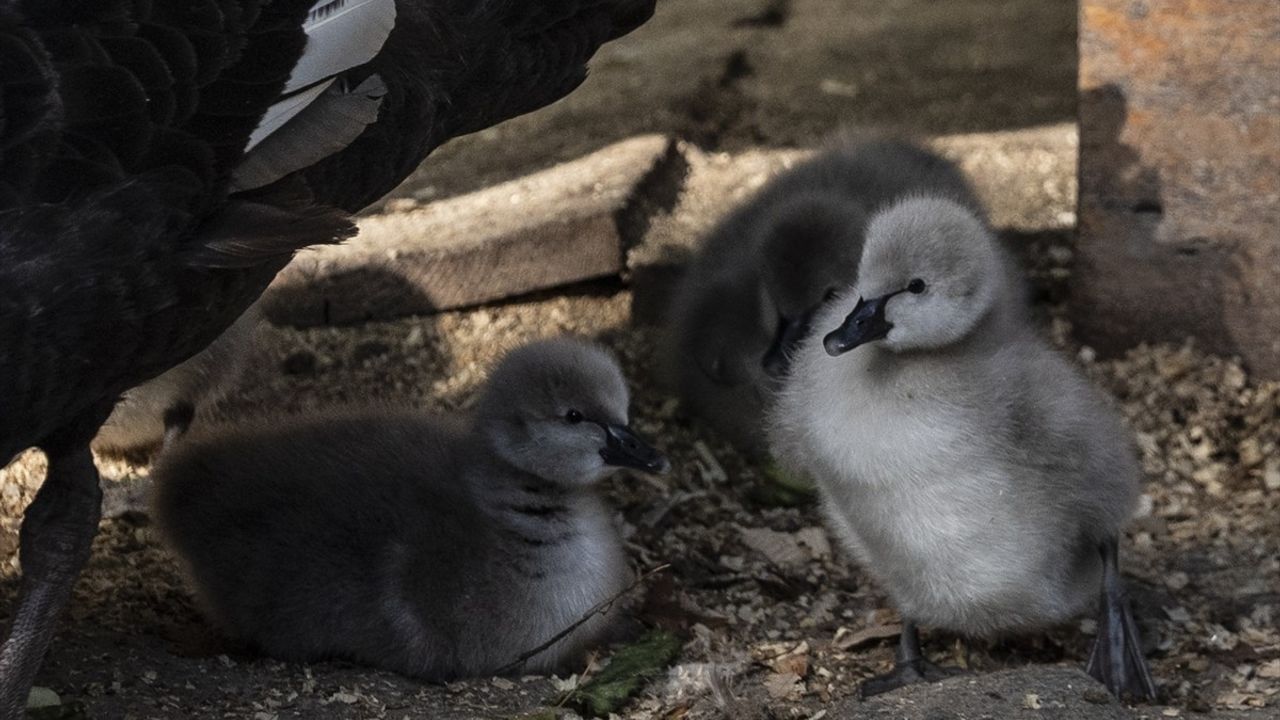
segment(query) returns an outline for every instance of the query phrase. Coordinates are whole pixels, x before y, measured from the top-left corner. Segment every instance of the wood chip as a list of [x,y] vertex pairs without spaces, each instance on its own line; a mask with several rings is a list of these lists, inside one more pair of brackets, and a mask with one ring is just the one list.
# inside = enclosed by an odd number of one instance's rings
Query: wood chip
[[845,651],[851,650],[871,642],[898,637],[902,631],[902,624],[885,624],[865,628],[856,632],[843,627],[838,629],[833,640],[833,646],[840,650]]
[[1280,459],[1272,459],[1267,464],[1263,474],[1263,482],[1264,486],[1267,490],[1276,491],[1280,490]]
[[785,568],[793,568],[801,566],[808,562],[810,555],[808,551],[802,547],[794,534],[775,531],[767,528],[741,528],[739,532],[744,545],[759,553],[775,565]]
[[818,560],[825,560],[830,558],[832,553],[830,543],[825,529],[817,526],[803,528],[796,532],[795,536],[798,542],[809,551],[811,558]]
[[701,461],[700,468],[704,477],[708,482],[715,483],[721,483],[727,480],[728,476],[723,467],[710,450],[705,443],[700,440],[694,443],[694,448],[698,455]]
[[772,643],[758,647],[752,654],[776,673],[783,674],[793,674],[803,678],[808,675],[810,646],[807,642],[803,641],[797,644],[789,643]]

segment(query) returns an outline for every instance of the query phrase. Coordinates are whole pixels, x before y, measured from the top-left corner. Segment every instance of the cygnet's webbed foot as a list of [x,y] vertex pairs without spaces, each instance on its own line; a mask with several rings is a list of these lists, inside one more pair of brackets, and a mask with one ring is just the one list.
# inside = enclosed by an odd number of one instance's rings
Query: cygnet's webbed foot
[[921,652],[917,627],[912,621],[904,621],[903,628],[895,658],[895,668],[888,673],[868,679],[859,686],[859,694],[864,699],[919,682],[936,682],[959,673],[959,669],[939,666],[926,659]]
[[1104,684],[1112,694],[1119,698],[1128,697],[1139,700],[1155,700],[1157,692],[1142,650],[1141,640],[1131,612],[1118,567],[1117,539],[1110,539],[1100,546],[1103,563],[1103,580],[1101,609],[1097,624],[1097,636],[1086,669],[1087,673]]
[[937,682],[958,673],[959,669],[939,666],[922,657],[913,662],[905,664],[896,664],[894,669],[888,673],[868,679],[859,686],[859,693],[862,698],[867,698],[901,688],[908,685],[921,682]]

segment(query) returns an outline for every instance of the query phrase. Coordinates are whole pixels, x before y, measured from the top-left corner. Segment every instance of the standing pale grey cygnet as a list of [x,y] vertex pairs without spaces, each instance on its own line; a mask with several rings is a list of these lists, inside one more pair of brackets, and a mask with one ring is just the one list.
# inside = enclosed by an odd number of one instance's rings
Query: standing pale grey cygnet
[[161,528],[187,565],[202,603],[217,625],[272,657],[303,661],[343,658],[434,681],[512,671],[553,672],[580,659],[585,649],[605,636],[620,610],[597,615],[521,665],[512,662],[551,639],[627,586],[632,578],[611,513],[594,486],[618,466],[663,473],[668,462],[627,428],[628,392],[620,370],[607,351],[581,341],[562,339],[535,343],[513,351],[495,368],[470,418],[435,417],[416,410],[371,409],[190,437],[162,458],[157,468],[156,514]]
[[228,392],[240,374],[263,317],[259,304],[255,303],[206,349],[155,378],[125,392],[91,444],[94,450],[114,455],[123,455],[168,445],[187,431],[199,406],[215,403]]
[[671,325],[669,371],[685,404],[746,452],[763,452],[763,416],[778,381],[787,372],[788,357],[807,332],[811,318],[822,302],[857,273],[867,219],[873,212],[905,196],[926,192],[951,197],[976,208],[978,204],[959,170],[944,159],[902,140],[879,139],[838,144],[775,178],[745,204],[726,217],[706,238],[673,296],[669,314]]
[[808,471],[819,485],[826,514],[836,534],[891,596],[905,620],[894,673],[863,683],[868,696],[933,674],[920,652],[916,623],[944,628],[968,636],[987,637],[1034,630],[1069,620],[1090,608],[1101,586],[1102,609],[1088,670],[1114,693],[1152,699],[1155,693],[1116,565],[1118,538],[1135,505],[1140,475],[1128,436],[1108,401],[1031,329],[1012,264],[987,227],[970,210],[944,198],[907,198],[872,218],[856,284],[818,313],[812,334],[802,343],[769,422],[772,447],[785,464]]

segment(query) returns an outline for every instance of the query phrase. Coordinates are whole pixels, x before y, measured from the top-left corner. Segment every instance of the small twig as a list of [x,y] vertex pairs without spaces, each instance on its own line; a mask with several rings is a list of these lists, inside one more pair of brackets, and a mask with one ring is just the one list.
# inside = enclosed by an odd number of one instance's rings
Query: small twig
[[607,613],[617,601],[634,590],[651,577],[670,568],[671,564],[667,563],[658,566],[642,574],[628,586],[590,608],[583,616],[553,636],[548,640],[534,648],[521,654],[511,662],[497,669],[495,675],[504,675],[518,667],[531,658],[546,650],[595,616],[601,614]]
[[700,440],[694,442],[694,447],[701,459],[703,464],[705,480],[715,483],[727,482],[728,476],[723,467],[704,442]]
[[651,509],[642,516],[640,523],[650,529],[654,528],[676,507],[688,501],[703,498],[709,494],[705,491],[697,491],[693,492],[683,491],[678,491],[655,507]]

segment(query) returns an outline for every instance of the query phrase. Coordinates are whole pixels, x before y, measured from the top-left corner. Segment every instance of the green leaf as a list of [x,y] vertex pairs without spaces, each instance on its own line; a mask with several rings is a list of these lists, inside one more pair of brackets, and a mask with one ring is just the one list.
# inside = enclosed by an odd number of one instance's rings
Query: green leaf
[[616,712],[650,679],[659,674],[675,661],[682,647],[682,642],[676,635],[664,630],[652,630],[634,644],[624,646],[614,653],[608,666],[569,695],[566,702],[589,716],[596,717]]
[[61,705],[61,700],[58,694],[50,688],[38,686],[35,686],[30,689],[27,702],[27,710],[48,707],[55,707]]
[[766,480],[752,490],[751,497],[757,504],[773,507],[793,507],[809,504],[816,498],[816,487],[807,476],[790,472],[781,467],[775,460],[771,460],[760,469]]

